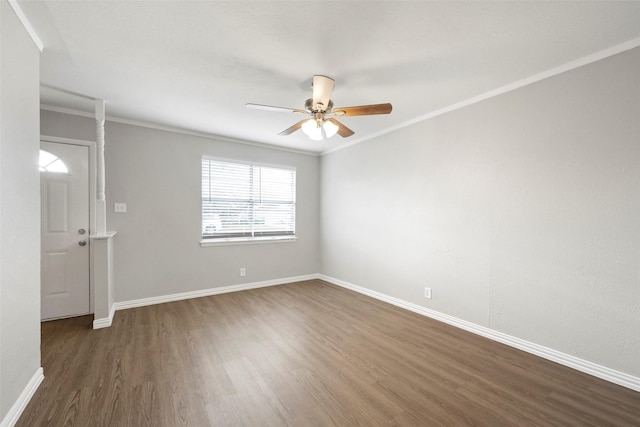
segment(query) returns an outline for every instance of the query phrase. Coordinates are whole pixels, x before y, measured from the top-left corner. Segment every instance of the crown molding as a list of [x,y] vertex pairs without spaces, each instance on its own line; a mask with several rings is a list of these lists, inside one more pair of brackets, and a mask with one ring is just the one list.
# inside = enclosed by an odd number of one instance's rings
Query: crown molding
[[40,109],[43,110],[61,113],[71,115],[90,118],[95,119],[94,113],[73,109],[56,106],[48,104],[40,104]]
[[[254,142],[213,134],[157,124],[153,123],[127,119],[106,115],[106,121],[153,129],[158,130],[186,135],[200,137],[213,140],[253,146],[261,148],[317,157],[321,154],[316,152],[283,147],[262,143]],[[39,109],[43,110],[95,119],[94,114],[84,111],[61,107],[48,104],[41,104]]]
[[495,89],[434,111],[385,129],[370,135],[322,152],[321,156],[347,148],[372,139],[418,123],[480,102],[524,87],[566,72],[601,60],[632,49],[636,48],[640,46],[640,38],[636,38],[631,40],[574,60],[553,68]]
[[44,49],[44,45],[38,35],[21,8],[16,0],[7,0],[7,1],[14,11],[18,18],[21,23],[41,53],[42,53]]
[[[640,47],[640,37],[639,37],[563,64],[553,68],[484,93],[422,115],[394,126],[387,128],[362,138],[356,139],[337,147],[319,152],[282,147],[269,144],[249,141],[213,134],[146,122],[126,119],[107,115],[107,121],[171,132],[221,141],[235,143],[311,156],[323,156],[361,143],[398,130],[477,103],[527,86],[549,78],[598,61],[635,48]],[[40,109],[79,116],[95,118],[93,113],[49,105],[42,104]],[[17,0],[7,0],[12,4]]]

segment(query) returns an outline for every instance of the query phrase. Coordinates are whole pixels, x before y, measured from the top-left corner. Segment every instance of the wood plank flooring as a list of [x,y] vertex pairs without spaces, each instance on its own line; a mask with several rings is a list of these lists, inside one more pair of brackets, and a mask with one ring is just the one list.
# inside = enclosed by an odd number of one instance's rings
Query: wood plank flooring
[[17,426],[455,426],[640,426],[640,394],[393,306],[326,283],[317,280],[118,311],[111,328],[93,331],[90,316],[43,323],[42,328],[42,361],[46,378],[22,415]]

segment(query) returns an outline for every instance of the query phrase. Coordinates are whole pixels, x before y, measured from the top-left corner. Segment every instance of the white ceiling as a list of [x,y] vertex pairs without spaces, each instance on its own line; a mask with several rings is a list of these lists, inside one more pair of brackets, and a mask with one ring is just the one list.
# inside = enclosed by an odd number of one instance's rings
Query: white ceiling
[[[93,112],[93,97],[107,101],[107,116],[156,124],[226,137],[316,152],[334,149],[342,144],[361,141],[450,106],[624,43],[628,46],[640,46],[640,2],[581,1],[527,2],[291,1],[18,1],[45,47],[41,59],[42,104]],[[394,110],[389,116],[346,117],[340,120],[357,133],[346,140],[336,136],[324,142],[312,142],[300,132],[285,137],[277,134],[300,119],[299,115],[245,109],[246,102],[304,109],[304,100],[310,96],[312,75],[323,74],[336,79],[332,98],[336,107],[391,102]]]

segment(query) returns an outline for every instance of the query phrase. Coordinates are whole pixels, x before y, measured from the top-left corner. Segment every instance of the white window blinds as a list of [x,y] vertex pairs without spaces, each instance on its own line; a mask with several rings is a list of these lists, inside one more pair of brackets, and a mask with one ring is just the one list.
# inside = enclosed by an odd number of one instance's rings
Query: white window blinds
[[293,236],[295,232],[295,212],[296,170],[249,164],[235,163],[202,158],[202,237],[206,239],[227,238],[254,238],[270,236]]

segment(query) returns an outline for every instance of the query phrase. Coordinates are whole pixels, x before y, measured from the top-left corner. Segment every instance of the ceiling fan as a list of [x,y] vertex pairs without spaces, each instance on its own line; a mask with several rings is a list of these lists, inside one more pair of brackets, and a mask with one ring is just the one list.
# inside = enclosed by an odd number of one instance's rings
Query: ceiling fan
[[312,97],[306,100],[304,109],[296,109],[257,104],[247,103],[246,108],[280,112],[290,112],[312,116],[300,121],[278,134],[283,135],[289,135],[300,129],[313,140],[320,140],[331,137],[337,133],[342,137],[348,137],[354,134],[353,131],[334,118],[340,117],[385,114],[389,114],[392,110],[392,105],[389,103],[347,107],[333,108],[333,102],[330,98],[334,83],[334,79],[321,75],[313,75]]

